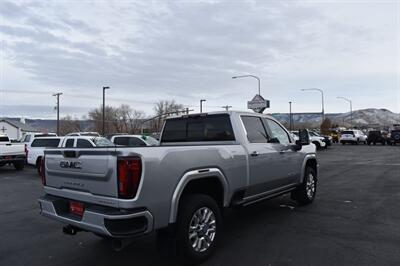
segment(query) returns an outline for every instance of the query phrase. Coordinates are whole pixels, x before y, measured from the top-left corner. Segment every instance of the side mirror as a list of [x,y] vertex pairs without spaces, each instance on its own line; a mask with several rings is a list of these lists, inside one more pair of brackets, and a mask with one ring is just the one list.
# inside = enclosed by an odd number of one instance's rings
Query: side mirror
[[302,149],[302,145],[300,141],[301,140],[296,140],[294,145],[292,147],[293,150],[296,151],[300,151]]
[[299,131],[299,141],[301,145],[308,145],[310,144],[310,140],[309,133],[307,129],[302,129],[300,130]]

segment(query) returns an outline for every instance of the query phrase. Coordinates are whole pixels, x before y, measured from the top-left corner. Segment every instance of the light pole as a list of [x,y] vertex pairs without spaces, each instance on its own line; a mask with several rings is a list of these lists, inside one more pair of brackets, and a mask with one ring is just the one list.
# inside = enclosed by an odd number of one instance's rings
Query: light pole
[[103,100],[102,121],[102,134],[104,137],[105,133],[105,90],[110,89],[110,87],[106,86],[104,87],[103,88]]
[[200,113],[202,113],[202,103],[206,101],[205,99],[201,99],[200,102]]
[[229,111],[230,107],[231,108],[233,107],[229,105],[225,105],[225,106],[220,107],[223,108],[227,111]]
[[348,102],[350,106],[350,125],[352,128],[353,124],[353,120],[352,107],[352,102],[351,100],[344,97],[339,96],[336,98],[341,99],[342,99]]
[[325,119],[324,106],[324,94],[322,89],[316,88],[310,88],[306,89],[302,89],[302,91],[319,91],[321,93],[322,105],[322,123]]
[[62,96],[62,93],[56,93],[52,95],[55,96],[57,99],[57,108],[56,106],[57,110],[57,134],[59,137],[60,132],[59,127],[60,129],[59,124],[59,98],[61,94]]
[[290,131],[293,130],[292,127],[292,103],[290,100],[289,105],[289,127]]
[[243,75],[239,76],[233,76],[232,79],[242,78],[251,77],[257,79],[258,83],[258,95],[262,95],[260,93],[260,78],[254,75]]

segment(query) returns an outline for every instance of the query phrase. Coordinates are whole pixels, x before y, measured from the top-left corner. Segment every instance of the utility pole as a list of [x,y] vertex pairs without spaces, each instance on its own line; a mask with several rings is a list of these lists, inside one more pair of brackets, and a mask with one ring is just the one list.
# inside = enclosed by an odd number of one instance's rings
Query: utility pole
[[205,99],[201,99],[200,102],[200,113],[202,113],[202,103],[206,101]]
[[59,137],[60,132],[59,127],[60,129],[59,124],[59,98],[61,94],[62,96],[62,93],[56,93],[52,95],[55,96],[57,100],[57,108],[56,106],[57,112],[57,134]]
[[292,103],[290,100],[289,105],[289,127],[290,131],[293,130],[292,125]]
[[230,107],[231,108],[233,107],[229,105],[225,105],[225,106],[220,107],[223,108],[227,111],[229,111]]
[[107,87],[103,87],[103,101],[102,116],[102,134],[104,137],[105,133],[105,90],[110,89],[110,87],[106,86]]

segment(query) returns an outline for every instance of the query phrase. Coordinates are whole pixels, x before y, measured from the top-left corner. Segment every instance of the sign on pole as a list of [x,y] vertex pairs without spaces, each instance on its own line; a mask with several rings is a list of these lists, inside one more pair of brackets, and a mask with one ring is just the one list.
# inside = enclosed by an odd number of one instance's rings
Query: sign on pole
[[257,94],[256,94],[251,101],[248,101],[248,109],[250,109],[258,113],[263,113],[263,112],[265,109],[270,107],[270,102],[269,100],[265,100],[261,95]]

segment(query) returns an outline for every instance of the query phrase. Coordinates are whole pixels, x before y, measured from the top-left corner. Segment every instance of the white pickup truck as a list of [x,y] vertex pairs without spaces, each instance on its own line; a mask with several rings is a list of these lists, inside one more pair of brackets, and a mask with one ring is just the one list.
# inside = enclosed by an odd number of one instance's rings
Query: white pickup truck
[[15,143],[12,143],[7,135],[0,135],[0,167],[4,166],[7,164],[13,164],[16,170],[21,170],[24,168],[26,157],[24,144]]

